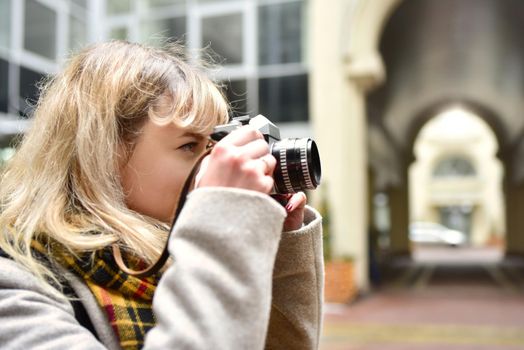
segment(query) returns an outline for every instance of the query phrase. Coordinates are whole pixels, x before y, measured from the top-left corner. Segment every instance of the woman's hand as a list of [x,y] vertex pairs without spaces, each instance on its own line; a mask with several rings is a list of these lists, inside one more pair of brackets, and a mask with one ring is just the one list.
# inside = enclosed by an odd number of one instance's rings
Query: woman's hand
[[284,232],[296,230],[302,227],[303,222],[304,218],[304,212],[305,206],[307,202],[307,197],[303,192],[299,192],[292,195],[288,195],[288,201],[285,207],[287,212],[287,216],[284,222],[283,228]]
[[214,146],[210,154],[203,161],[196,182],[196,187],[216,186],[221,187],[234,187],[252,190],[268,194],[273,188],[274,182],[272,175],[276,164],[276,160],[269,152],[269,145],[264,139],[262,134],[250,126],[244,126],[233,131]]

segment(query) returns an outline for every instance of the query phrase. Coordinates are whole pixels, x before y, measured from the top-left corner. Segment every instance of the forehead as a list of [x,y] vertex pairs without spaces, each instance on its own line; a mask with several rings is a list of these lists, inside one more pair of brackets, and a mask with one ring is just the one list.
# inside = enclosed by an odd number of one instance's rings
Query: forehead
[[172,93],[166,93],[159,97],[155,104],[155,107],[150,111],[149,116],[153,121],[159,125],[163,125],[174,124],[179,130],[200,135],[209,135],[215,126],[224,123],[229,119],[227,103],[221,96],[216,96],[208,91],[208,93],[198,98],[198,94],[190,96],[186,94],[180,94],[183,96],[176,96]]
[[169,143],[177,140],[181,138],[191,137],[201,139],[205,138],[209,135],[196,129],[191,127],[184,127],[180,126],[173,122],[171,122],[164,124],[160,124],[150,119],[149,119],[144,126],[141,133],[141,138],[148,139],[151,141],[156,141],[162,143]]

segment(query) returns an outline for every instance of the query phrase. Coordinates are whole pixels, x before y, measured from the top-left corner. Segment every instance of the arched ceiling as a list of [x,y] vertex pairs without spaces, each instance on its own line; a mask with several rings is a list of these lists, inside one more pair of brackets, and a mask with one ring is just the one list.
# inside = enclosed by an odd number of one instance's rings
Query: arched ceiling
[[498,136],[502,147],[517,144],[524,128],[524,43],[522,27],[524,23],[524,0],[405,0],[391,16],[384,29],[379,48],[386,66],[386,83],[368,95],[368,112],[371,123],[381,124],[400,149],[408,150],[412,145],[413,135],[431,115],[427,115],[446,102],[465,101],[489,111],[489,115],[482,115]]

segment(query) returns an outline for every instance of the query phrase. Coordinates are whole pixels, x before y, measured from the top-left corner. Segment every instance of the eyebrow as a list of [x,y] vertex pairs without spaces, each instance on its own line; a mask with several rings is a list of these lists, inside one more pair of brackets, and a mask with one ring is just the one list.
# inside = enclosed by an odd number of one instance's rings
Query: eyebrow
[[197,133],[188,131],[186,131],[180,136],[183,137],[193,137],[198,139],[202,139],[206,138],[206,136],[202,134]]

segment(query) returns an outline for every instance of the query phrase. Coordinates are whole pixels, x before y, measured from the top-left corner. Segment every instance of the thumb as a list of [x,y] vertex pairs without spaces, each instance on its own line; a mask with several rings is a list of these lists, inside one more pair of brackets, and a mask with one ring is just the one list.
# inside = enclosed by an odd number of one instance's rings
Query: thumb
[[208,154],[202,161],[200,165],[200,167],[195,177],[195,188],[198,188],[200,182],[208,167],[209,163],[210,156]]

